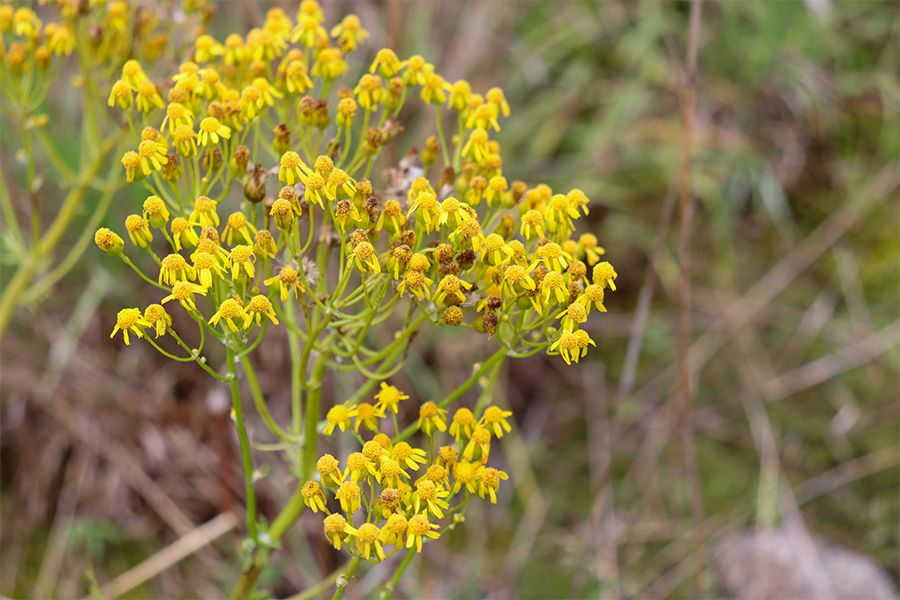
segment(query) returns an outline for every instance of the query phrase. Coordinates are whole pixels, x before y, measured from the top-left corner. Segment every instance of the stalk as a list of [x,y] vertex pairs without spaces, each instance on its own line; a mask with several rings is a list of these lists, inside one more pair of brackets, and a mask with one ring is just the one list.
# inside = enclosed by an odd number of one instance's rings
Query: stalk
[[249,439],[246,428],[240,394],[240,388],[237,376],[236,364],[234,351],[229,347],[227,351],[227,369],[231,377],[229,384],[231,394],[233,411],[239,439],[245,485],[247,530],[250,538],[255,544],[257,540],[256,515],[256,501],[253,480],[253,469]]

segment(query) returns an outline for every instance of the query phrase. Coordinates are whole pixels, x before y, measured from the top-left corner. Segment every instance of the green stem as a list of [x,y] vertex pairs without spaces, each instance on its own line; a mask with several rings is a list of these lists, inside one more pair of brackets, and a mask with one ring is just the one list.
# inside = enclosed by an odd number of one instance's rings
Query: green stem
[[393,596],[393,594],[399,581],[415,555],[415,551],[411,548],[407,553],[389,581],[384,587],[384,590],[381,596],[382,600],[390,600]]
[[253,467],[249,439],[246,428],[240,394],[240,387],[238,382],[234,350],[227,347],[227,368],[231,378],[229,384],[235,421],[237,428],[244,474],[246,502],[246,518],[248,534],[250,538],[255,544],[257,540],[256,515],[256,505],[255,490],[253,480]]
[[325,369],[330,358],[330,352],[326,351],[319,356],[314,364],[312,374],[308,386],[307,405],[304,438],[302,473],[305,480],[312,476],[315,466],[318,443],[318,423],[320,418],[322,389]]
[[[268,531],[268,535],[272,543],[277,543],[283,538],[289,528],[299,519],[306,507],[303,501],[302,488],[298,486],[288,503],[277,516]],[[257,559],[252,562],[243,572],[231,595],[233,599],[243,600],[249,597],[262,570],[268,561],[268,557],[260,555]]]
[[0,298],[0,337],[5,332],[19,303],[21,297],[31,283],[34,274],[42,262],[56,247],[76,214],[86,192],[104,164],[106,156],[118,142],[120,138],[114,137],[103,144],[94,161],[83,173],[80,183],[68,193],[59,212],[53,222],[39,240],[32,244],[30,252],[15,274]]
[[338,585],[332,597],[332,600],[340,600],[349,586],[349,582],[355,572],[361,563],[361,559],[358,557],[354,557],[348,564],[344,573],[343,574],[345,581],[343,586]]
[[161,285],[156,281],[152,279],[148,276],[138,267],[137,267],[124,253],[120,255],[121,260],[127,265],[145,281],[151,285],[160,289],[168,291],[170,289]]
[[296,438],[281,428],[274,419],[267,406],[261,391],[256,374],[249,357],[239,361],[246,375],[255,407],[267,428],[277,437],[283,441],[291,443],[296,442]]

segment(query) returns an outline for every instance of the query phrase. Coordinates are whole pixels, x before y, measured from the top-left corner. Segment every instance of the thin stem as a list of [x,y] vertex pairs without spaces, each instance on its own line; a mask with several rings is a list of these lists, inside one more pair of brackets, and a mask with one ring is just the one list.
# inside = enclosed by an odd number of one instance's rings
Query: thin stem
[[257,540],[256,511],[256,505],[255,490],[253,480],[253,467],[249,439],[246,428],[240,394],[240,388],[237,376],[236,364],[234,351],[229,347],[227,351],[227,368],[231,378],[229,385],[232,399],[232,406],[239,439],[245,485],[246,505],[246,519],[248,534],[250,538],[255,544]]
[[307,400],[306,420],[305,424],[302,471],[304,478],[309,478],[313,472],[315,466],[318,441],[318,423],[320,416],[320,410],[324,373],[331,355],[328,350],[319,356],[314,364],[313,371],[308,386],[309,390]]
[[271,414],[267,406],[261,391],[255,371],[249,357],[240,361],[241,366],[247,378],[253,400],[257,411],[268,429],[281,440],[287,442],[297,442],[296,438],[285,431],[279,426]]
[[137,267],[124,253],[120,255],[121,260],[127,265],[145,281],[151,285],[160,289],[164,290],[169,291],[169,289],[155,281],[148,276],[138,267]]
[[393,596],[393,594],[399,581],[415,555],[415,551],[411,548],[407,553],[389,581],[384,587],[384,590],[381,596],[382,600],[390,600]]
[[340,600],[349,586],[349,581],[361,563],[361,559],[359,557],[355,557],[347,564],[346,571],[342,574],[345,580],[344,585],[338,585],[332,597],[332,600]]

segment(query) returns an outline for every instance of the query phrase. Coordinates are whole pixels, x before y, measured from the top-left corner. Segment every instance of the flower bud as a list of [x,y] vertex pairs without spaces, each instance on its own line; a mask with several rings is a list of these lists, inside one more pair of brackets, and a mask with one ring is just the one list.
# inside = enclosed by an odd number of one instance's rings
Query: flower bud
[[95,243],[100,250],[112,256],[117,256],[122,254],[124,249],[124,240],[114,232],[106,228],[101,228],[96,231],[94,239]]
[[250,178],[245,185],[244,190],[245,199],[255,204],[264,200],[266,195],[266,188],[264,180],[266,172],[264,167],[260,164],[256,164]]

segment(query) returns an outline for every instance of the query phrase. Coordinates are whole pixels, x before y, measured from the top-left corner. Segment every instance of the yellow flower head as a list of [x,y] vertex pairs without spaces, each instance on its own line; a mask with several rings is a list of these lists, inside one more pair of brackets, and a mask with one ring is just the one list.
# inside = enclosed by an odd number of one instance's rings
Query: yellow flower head
[[356,267],[359,271],[364,273],[368,271],[380,274],[381,270],[377,256],[371,243],[364,241],[356,245],[348,257],[348,265]]
[[426,402],[420,407],[419,418],[417,425],[426,435],[431,436],[435,430],[443,432],[447,430],[447,426],[445,420],[446,410],[439,407],[434,402]]
[[170,213],[164,201],[157,196],[151,195],[146,198],[143,204],[143,215],[149,222],[152,226],[158,229],[164,229],[170,217]]
[[301,488],[301,495],[303,496],[304,504],[311,509],[314,513],[327,511],[326,504],[327,500],[318,482],[312,481],[306,481]]
[[355,481],[344,481],[336,492],[335,497],[340,503],[342,510],[348,515],[350,515],[358,510],[361,506],[361,492],[360,487]]
[[408,520],[402,513],[393,513],[387,519],[386,524],[382,527],[381,536],[381,542],[388,544],[392,544],[401,549],[405,544],[404,539],[408,525]]
[[405,441],[400,441],[390,449],[391,454],[401,465],[414,471],[419,469],[419,463],[423,464],[427,463],[426,452],[422,449],[413,447]]
[[356,530],[349,525],[345,517],[337,513],[327,516],[324,520],[323,525],[325,536],[333,545],[335,549],[340,550],[342,542],[348,535],[354,533]]
[[190,222],[186,219],[182,217],[176,217],[171,221],[170,228],[176,252],[179,251],[184,247],[196,247],[200,240],[198,235],[194,229],[195,225]]
[[187,281],[195,278],[194,270],[180,254],[169,254],[163,258],[160,264],[160,271],[158,281],[161,285],[164,283],[169,286],[173,286],[177,281]]
[[471,410],[465,407],[461,407],[455,412],[449,428],[450,435],[454,437],[459,445],[463,438],[470,437],[477,423],[477,422]]
[[343,482],[344,476],[341,471],[339,461],[329,454],[326,454],[318,459],[316,467],[322,481],[326,486],[330,485],[339,486]]
[[609,262],[603,261],[594,266],[592,276],[593,283],[604,287],[608,286],[611,290],[616,291],[615,281],[617,274],[615,270]]
[[467,461],[459,461],[453,467],[454,485],[452,491],[455,494],[460,491],[463,487],[470,493],[476,493],[478,483],[483,467],[480,463],[475,463]]
[[143,140],[138,147],[138,154],[140,161],[140,167],[144,176],[148,176],[153,172],[160,171],[164,165],[168,163],[165,146],[159,142],[152,140]]
[[206,289],[201,286],[194,283],[183,281],[179,281],[172,286],[172,291],[169,295],[162,299],[161,303],[164,304],[172,300],[178,300],[181,305],[187,310],[192,311],[196,311],[196,305],[194,297],[197,294],[204,296],[207,294]]
[[256,258],[252,246],[246,245],[237,245],[232,248],[230,255],[230,259],[232,264],[232,280],[237,281],[245,276],[248,280],[252,280],[255,276],[254,263]]
[[[354,481],[365,480],[376,474],[375,463],[371,460],[362,452],[352,452],[347,459],[347,468],[344,477]],[[380,457],[381,451],[379,446],[378,452]]]
[[369,73],[373,73],[377,70],[386,78],[390,78],[398,73],[403,64],[392,49],[382,48],[377,53],[369,69]]
[[421,510],[427,515],[429,512],[439,519],[444,517],[443,511],[449,508],[449,504],[443,499],[449,496],[449,492],[438,486],[435,482],[425,479],[417,482],[415,491],[413,494],[413,510],[417,513]]
[[144,337],[144,329],[152,325],[142,316],[140,309],[134,308],[127,308],[119,311],[117,315],[117,321],[115,326],[110,335],[111,340],[117,332],[121,331],[126,345],[130,345],[129,332],[140,338]]
[[355,49],[359,43],[367,39],[369,34],[362,26],[359,18],[354,14],[348,14],[339,24],[332,28],[331,32],[331,36],[336,37],[338,44],[345,53],[349,53]]
[[189,219],[191,223],[197,223],[202,227],[218,227],[220,221],[217,212],[217,201],[202,195],[196,198],[192,213]]
[[563,275],[556,271],[549,271],[543,278],[541,282],[541,298],[544,305],[549,305],[551,300],[558,304],[563,304],[567,302],[569,294]]
[[386,556],[380,539],[381,531],[376,525],[369,523],[364,523],[358,529],[355,535],[357,551],[364,559],[369,560],[372,553],[373,549],[380,560],[385,560]]
[[469,98],[472,92],[470,83],[464,80],[459,80],[450,85],[450,93],[448,101],[448,106],[460,112],[465,110],[468,104]]
[[246,307],[246,316],[243,324],[245,329],[249,329],[254,323],[258,326],[261,324],[261,320],[263,316],[269,319],[274,325],[278,325],[279,321],[276,317],[272,303],[265,295],[257,294],[251,298]]
[[277,285],[279,290],[279,296],[283,302],[287,300],[292,291],[296,299],[299,298],[299,294],[303,292],[304,288],[299,274],[297,270],[291,267],[285,267],[280,270],[278,274],[263,281],[268,286]]
[[336,48],[324,48],[318,52],[311,70],[312,77],[321,77],[327,81],[336,79],[342,76],[347,70],[348,66],[340,49]]
[[354,430],[357,434],[362,424],[371,431],[378,432],[378,419],[380,415],[378,410],[373,404],[363,402],[356,405],[355,410],[355,417]]
[[489,457],[490,451],[491,435],[491,430],[479,425],[474,430],[470,439],[463,451],[463,456],[466,460],[473,461],[476,457],[476,450],[480,455],[480,459],[482,464],[486,463]]
[[144,319],[150,326],[154,328],[156,339],[165,334],[172,324],[172,318],[161,304],[149,304],[144,311]]
[[346,431],[351,424],[352,419],[356,413],[355,407],[351,407],[344,404],[338,404],[330,408],[326,416],[327,423],[323,431],[324,435],[332,435],[336,427],[342,431]]
[[498,439],[503,437],[504,432],[511,432],[511,426],[506,418],[512,416],[512,412],[504,410],[496,406],[489,406],[485,411],[480,421],[480,423],[492,432]]
[[568,306],[565,310],[556,315],[556,318],[562,319],[562,330],[572,332],[576,326],[586,322],[587,320],[587,310],[584,305],[576,301]]
[[447,275],[443,277],[438,285],[434,298],[435,302],[442,304],[461,304],[465,302],[466,298],[464,291],[468,291],[472,288],[472,284],[462,280],[454,275]]
[[126,110],[132,105],[134,96],[134,90],[128,83],[123,80],[117,80],[112,87],[107,101],[108,107],[118,106],[121,110]]
[[94,239],[95,243],[100,250],[112,256],[116,256],[121,255],[124,249],[124,240],[114,232],[106,228],[101,228],[96,231]]
[[147,248],[153,241],[153,237],[147,221],[139,215],[133,214],[127,217],[125,221],[125,226],[130,239],[135,246],[143,248]]
[[501,480],[508,480],[509,476],[506,472],[488,467],[482,470],[478,486],[478,493],[481,498],[489,497],[491,503],[496,504],[496,493],[499,488]]
[[395,414],[399,412],[399,403],[403,400],[409,399],[409,396],[393,385],[388,385],[381,381],[379,392],[375,395],[376,407],[382,414],[392,410]]
[[231,137],[231,128],[223,124],[216,117],[206,117],[200,123],[198,138],[201,146],[206,147],[218,144],[221,138],[227,139]]

